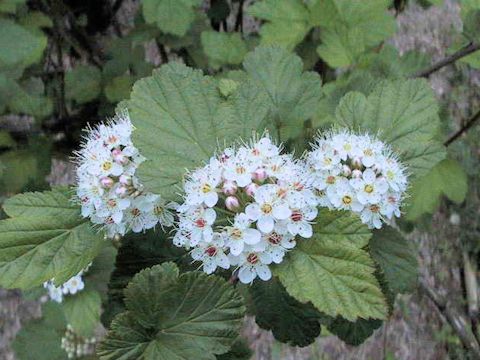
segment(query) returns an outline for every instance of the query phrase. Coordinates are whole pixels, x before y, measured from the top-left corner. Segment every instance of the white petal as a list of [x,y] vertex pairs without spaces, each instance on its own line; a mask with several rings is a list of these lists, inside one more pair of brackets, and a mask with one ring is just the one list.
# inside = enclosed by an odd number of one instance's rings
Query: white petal
[[204,218],[209,225],[213,224],[216,218],[216,211],[210,208],[208,209],[206,209],[204,213]]
[[261,212],[260,208],[258,204],[251,204],[246,207],[245,212],[249,219],[256,221],[261,215]]
[[209,192],[205,197],[204,202],[206,206],[211,207],[215,206],[218,200],[218,194],[215,192]]
[[204,254],[204,249],[199,247],[193,249],[191,253],[192,258],[195,260],[201,260],[203,258]]
[[244,248],[244,244],[243,241],[236,240],[232,240],[229,244],[230,249],[230,253],[235,256],[237,256],[242,252]]
[[313,233],[312,227],[310,224],[306,223],[302,223],[299,227],[299,235],[303,237],[304,238],[308,238],[312,237]]
[[249,228],[248,228],[244,230],[243,235],[244,233],[243,239],[246,244],[252,245],[257,243],[260,242],[261,238],[261,235],[259,231],[255,229]]
[[222,251],[221,253],[217,255],[216,260],[217,265],[225,269],[228,269],[230,266],[230,262],[228,257]]
[[256,272],[249,266],[247,267],[242,267],[239,272],[239,279],[241,283],[247,284],[251,283],[255,278],[256,276]]
[[276,219],[283,220],[289,218],[291,214],[291,211],[288,206],[287,206],[283,204],[282,205],[278,205],[273,208],[273,215]]
[[266,265],[257,265],[256,270],[257,273],[260,278],[261,279],[265,281],[266,281],[272,278],[272,274],[268,266]]
[[262,216],[258,219],[257,224],[257,228],[264,233],[269,233],[273,230],[274,226],[274,222],[273,218],[265,216]]
[[203,269],[205,273],[209,274],[213,273],[216,269],[217,265],[213,260],[209,258],[210,259],[206,259],[206,260],[203,264]]

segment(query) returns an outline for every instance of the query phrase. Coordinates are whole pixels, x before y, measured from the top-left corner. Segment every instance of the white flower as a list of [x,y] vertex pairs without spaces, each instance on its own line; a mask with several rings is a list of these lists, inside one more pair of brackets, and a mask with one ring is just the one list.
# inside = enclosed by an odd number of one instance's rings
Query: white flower
[[215,235],[211,243],[203,243],[198,246],[193,250],[191,254],[193,259],[198,261],[202,261],[203,270],[208,274],[212,273],[219,267],[227,270],[230,266],[230,262],[228,257],[223,250],[224,244],[223,238],[218,234]]
[[308,238],[312,237],[313,233],[311,222],[317,217],[318,211],[316,207],[309,206],[309,207],[294,209],[293,210],[288,220],[287,225],[288,231],[293,235],[299,235],[304,238]]
[[84,289],[84,283],[81,276],[77,275],[71,278],[62,286],[64,295],[65,294],[69,294],[73,295],[80,291]]
[[342,130],[317,137],[312,151],[307,154],[305,160],[319,205],[334,209],[349,210],[358,214],[363,222],[372,228],[380,228],[383,222],[400,215],[400,207],[407,185],[406,170],[387,145],[367,134],[363,135],[356,135],[346,130]]
[[242,253],[235,262],[239,265],[238,277],[241,283],[247,284],[252,283],[257,276],[261,279],[265,281],[269,280],[272,276],[271,271],[268,266],[272,261],[269,255],[263,253],[250,252],[246,253]]
[[86,268],[81,271],[76,275],[72,277],[63,284],[58,286],[54,286],[54,279],[47,281],[42,285],[46,288],[50,299],[56,302],[61,303],[65,295],[73,295],[80,291],[84,289],[85,285],[83,280],[82,275],[87,271],[91,264],[88,264]]
[[245,210],[247,215],[250,220],[257,221],[257,228],[264,233],[270,233],[274,228],[275,220],[286,220],[291,214],[291,210],[288,206],[279,196],[278,192],[279,186],[271,184],[261,185],[255,192],[254,197],[256,202],[247,206]]
[[253,245],[258,243],[261,239],[261,233],[256,229],[250,228],[251,223],[245,214],[240,214],[235,217],[235,221],[233,226],[227,226],[225,231],[225,235],[227,240],[226,244],[230,249],[230,253],[234,255],[238,255],[242,252],[244,248],[244,244]]

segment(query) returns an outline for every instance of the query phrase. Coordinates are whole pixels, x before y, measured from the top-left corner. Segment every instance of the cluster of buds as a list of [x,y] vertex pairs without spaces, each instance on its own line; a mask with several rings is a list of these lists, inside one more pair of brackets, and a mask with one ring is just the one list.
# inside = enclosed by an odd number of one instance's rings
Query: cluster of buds
[[190,173],[184,185],[184,201],[178,208],[179,221],[177,230],[173,240],[175,245],[192,249],[191,254],[194,260],[201,261],[204,272],[212,274],[218,267],[226,269],[236,265],[239,279],[242,283],[251,283],[257,276],[263,280],[271,279],[270,264],[282,262],[286,251],[295,247],[297,236],[308,238],[312,236],[312,223],[317,215],[317,199],[310,186],[304,165],[294,160],[291,154],[281,154],[282,147],[274,144],[267,135],[235,148],[228,148],[219,155],[211,158],[207,165]]
[[90,129],[80,150],[76,153],[77,171],[77,196],[81,203],[83,217],[89,217],[92,222],[101,226],[105,229],[107,236],[111,238],[117,235],[123,235],[128,231],[139,232],[153,228],[158,224],[169,227],[173,225],[174,218],[172,211],[174,206],[163,201],[160,196],[144,191],[135,174],[137,167],[145,160],[131,142],[132,125],[127,113],[120,113],[110,122]]
[[68,359],[74,359],[95,354],[95,348],[97,341],[96,337],[86,338],[77,334],[71,326],[72,325],[68,324],[67,329],[64,335],[61,340],[61,348],[66,351]]
[[306,163],[318,200],[319,205],[332,209],[352,211],[360,216],[362,222],[366,224],[371,228],[381,228],[384,221],[401,216],[400,208],[407,186],[406,170],[386,144],[369,135],[358,135],[345,131],[330,132],[322,136],[318,136],[312,146],[312,151],[306,154]]

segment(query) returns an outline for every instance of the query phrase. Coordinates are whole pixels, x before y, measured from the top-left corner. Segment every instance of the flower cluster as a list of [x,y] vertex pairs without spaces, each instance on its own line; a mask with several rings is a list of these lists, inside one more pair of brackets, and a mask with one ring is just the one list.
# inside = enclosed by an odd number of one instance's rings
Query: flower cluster
[[144,191],[135,174],[136,169],[145,160],[131,142],[132,125],[127,114],[123,113],[118,115],[110,122],[89,130],[81,149],[76,153],[78,166],[77,173],[77,194],[82,206],[82,216],[90,218],[94,224],[98,224],[105,228],[107,236],[123,235],[128,231],[139,232],[155,227],[158,223],[162,226],[172,226],[174,218],[171,211],[174,206],[166,203],[157,195]]
[[306,162],[318,200],[319,205],[332,209],[347,210],[359,214],[361,221],[371,228],[382,228],[382,222],[395,216],[400,217],[400,207],[407,185],[406,170],[387,145],[369,135],[359,135],[343,130],[344,131],[331,132],[317,138],[313,146],[313,150],[306,155]]
[[95,354],[95,347],[97,340],[95,337],[85,338],[77,334],[76,334],[74,330],[70,324],[68,324],[67,329],[64,335],[61,340],[61,348],[65,350],[69,359],[80,358],[86,356]]
[[54,301],[60,303],[62,302],[65,295],[73,295],[80,291],[84,290],[84,283],[82,277],[88,270],[91,264],[89,264],[86,268],[80,271],[79,273],[68,280],[63,284],[59,286],[54,286],[54,279],[45,282],[43,285],[47,290],[49,298]]
[[269,264],[282,262],[285,252],[296,245],[296,235],[307,239],[313,235],[311,223],[317,216],[316,197],[308,182],[304,166],[290,155],[281,154],[281,147],[274,144],[267,135],[248,144],[224,150],[219,156],[212,157],[208,164],[189,174],[184,185],[184,202],[178,207],[179,219],[178,229],[174,237],[174,245],[190,248],[193,259],[202,262],[203,270],[207,273],[213,273],[218,267],[226,269],[237,265],[239,280],[244,283],[251,283],[257,276],[263,280],[271,279]]

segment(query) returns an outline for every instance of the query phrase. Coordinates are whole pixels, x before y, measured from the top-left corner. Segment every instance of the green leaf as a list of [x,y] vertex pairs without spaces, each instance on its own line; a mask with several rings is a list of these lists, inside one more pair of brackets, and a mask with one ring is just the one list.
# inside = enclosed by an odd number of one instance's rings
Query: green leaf
[[105,87],[105,94],[107,98],[110,102],[115,103],[128,98],[130,94],[133,83],[133,78],[129,75],[122,75],[113,78]]
[[338,123],[356,130],[366,130],[373,134],[378,134],[379,138],[389,144],[395,152],[408,167],[413,178],[421,176],[443,159],[445,155],[445,149],[436,139],[440,122],[438,114],[438,105],[429,84],[424,79],[408,80],[383,81],[377,84],[367,98],[358,93],[348,94],[341,100],[336,111],[336,119]]
[[101,91],[101,72],[97,67],[89,65],[80,65],[65,74],[65,97],[70,100],[75,100],[79,105],[93,100],[98,97]]
[[21,329],[14,339],[12,346],[18,360],[67,360],[67,353],[61,347],[61,339],[65,332],[66,328],[66,321],[60,305],[54,302],[47,302],[42,307],[42,317],[39,319],[34,319],[23,325]]
[[323,239],[334,241],[347,241],[359,248],[365,247],[373,235],[366,225],[362,224],[358,216],[346,211],[330,211],[324,208],[320,208],[316,221],[316,234]]
[[0,0],[0,13],[9,13],[13,14],[16,12],[17,6],[25,3],[27,1],[25,0]]
[[289,295],[279,281],[275,278],[267,282],[263,282],[257,281],[250,287],[250,291],[253,303],[253,312],[257,323],[262,329],[271,330],[274,336],[277,340],[292,346],[306,346],[314,342],[319,335],[321,330],[319,321],[320,313],[310,303],[304,304]]
[[12,137],[9,132],[5,131],[1,130],[3,131],[0,131],[0,148],[11,148],[16,146],[16,142],[15,141]]
[[463,202],[466,196],[468,188],[467,177],[464,170],[457,161],[450,159],[445,159],[434,167],[425,175],[412,184],[411,193],[406,209],[406,219],[412,221],[427,213],[433,213],[438,206],[442,195],[444,195],[452,201],[459,204]]
[[372,335],[375,330],[381,326],[383,322],[379,320],[375,319],[359,319],[354,322],[349,321],[339,317],[332,322],[328,325],[328,330],[340,338],[344,342],[349,345],[357,346],[361,344],[368,338]]
[[98,292],[92,289],[87,288],[72,296],[66,296],[62,304],[62,308],[68,324],[72,326],[73,330],[78,334],[84,337],[91,337],[100,321],[101,302],[101,298]]
[[219,85],[218,85],[220,93],[225,97],[228,97],[238,89],[239,84],[237,81],[229,79],[220,79],[219,81]]
[[229,33],[213,31],[204,31],[201,35],[201,42],[205,53],[209,59],[209,63],[215,70],[226,64],[232,65],[236,65],[241,63],[247,51],[246,45],[239,33]]
[[0,27],[2,30],[0,33],[0,47],[2,50],[0,53],[0,69],[4,68],[21,67],[26,67],[39,61],[42,56],[47,44],[47,37],[40,31],[31,31],[9,20],[0,17]]
[[[7,206],[7,211],[20,216],[0,221],[0,285],[9,288],[20,288],[25,289],[40,285],[45,281],[54,278],[57,284],[64,282],[87,266],[101,250],[104,242],[102,233],[92,228],[89,222],[81,217],[79,207],[76,212],[70,208],[71,204],[68,198],[57,195],[48,195],[40,196],[36,192],[18,198]],[[44,209],[46,215],[40,215],[40,209]],[[60,209],[67,209],[59,216]]]
[[385,277],[388,287],[394,294],[410,292],[414,290],[417,284],[418,270],[418,265],[416,256],[406,238],[401,235],[396,229],[386,227],[381,230],[374,232],[374,236],[370,242],[370,253],[375,262],[379,265]]
[[[175,261],[183,270],[187,269],[190,262],[190,257],[186,251],[173,245],[171,241],[166,233],[149,231],[145,234],[129,234],[122,239],[122,244],[118,252],[115,262],[115,267],[110,279],[108,286],[108,300],[102,317],[102,321],[105,327],[109,327],[110,323],[114,316],[125,310],[124,297],[124,290],[135,274],[146,268],[169,261]],[[87,277],[90,277],[94,270],[101,255],[95,259],[91,270],[87,273]]]
[[27,217],[43,216],[60,217],[64,216],[69,217],[78,216],[79,207],[71,200],[73,193],[69,188],[59,187],[61,188],[56,188],[51,191],[22,193],[14,196],[6,200],[3,205],[3,209],[9,217],[18,217],[22,216]]
[[253,354],[252,350],[249,347],[247,341],[240,337],[233,343],[231,349],[227,353],[215,356],[217,360],[250,360]]
[[308,119],[314,114],[316,106],[321,96],[321,81],[317,73],[309,72],[303,72],[303,64],[299,57],[279,47],[257,47],[255,51],[247,55],[244,63],[244,67],[250,77],[258,87],[262,89],[268,94],[271,105],[271,115],[274,120],[280,139],[284,141],[299,134],[303,127],[303,122]]
[[195,7],[201,4],[201,0],[142,0],[143,17],[148,24],[156,24],[163,32],[179,36],[184,36],[189,29],[195,17]]
[[261,40],[262,45],[268,45],[273,44],[281,46],[291,50],[303,40],[310,28],[309,21],[309,12],[301,0],[286,0],[282,1],[270,0],[264,0],[253,3],[247,10],[250,15],[268,22],[263,24],[260,30]]
[[37,28],[51,28],[53,27],[53,23],[50,17],[49,17],[45,14],[39,11],[29,11],[27,14],[20,19],[20,23],[24,26],[26,27]]
[[321,28],[320,35],[322,42],[317,51],[322,58],[332,67],[344,67],[356,63],[362,54],[393,34],[395,30],[395,24],[394,17],[387,11],[390,4],[389,0],[356,1],[352,0],[315,0],[310,3],[311,23]]
[[[124,359],[139,358],[165,360],[183,359],[216,360],[215,355],[226,353],[237,338],[245,309],[241,297],[226,281],[216,276],[210,276],[197,272],[190,272],[179,275],[175,274],[171,264],[167,263],[160,266],[155,266],[137,275],[129,286],[142,290],[141,294],[137,294],[126,292],[128,310],[115,318],[107,335],[99,347],[98,353],[102,359]],[[147,312],[153,317],[148,320],[149,328],[143,325]],[[168,278],[173,281],[171,283],[160,280]],[[159,289],[158,284],[164,286]],[[144,299],[142,305],[140,299]]]
[[178,63],[170,63],[153,72],[153,76],[140,80],[134,85],[129,105],[131,120],[136,129],[132,138],[140,152],[148,159],[139,167],[138,174],[145,187],[169,200],[178,198],[178,185],[182,180],[185,169],[192,169],[201,165],[213,155],[217,148],[219,141],[228,143],[237,138],[244,127],[248,128],[250,133],[260,125],[252,121],[247,124],[238,123],[236,119],[224,118],[219,111],[222,99],[215,80],[204,75],[201,71],[192,69]]
[[330,316],[335,316],[339,315],[351,321],[361,318],[371,318],[384,319],[387,315],[387,308],[384,296],[374,275],[375,267],[374,263],[366,251],[360,249],[350,241],[339,236],[335,241],[321,235],[321,225],[314,225],[314,238],[299,243],[294,251],[289,252],[285,260],[273,269],[274,273],[278,276],[290,295],[302,302],[311,302],[320,311]]

